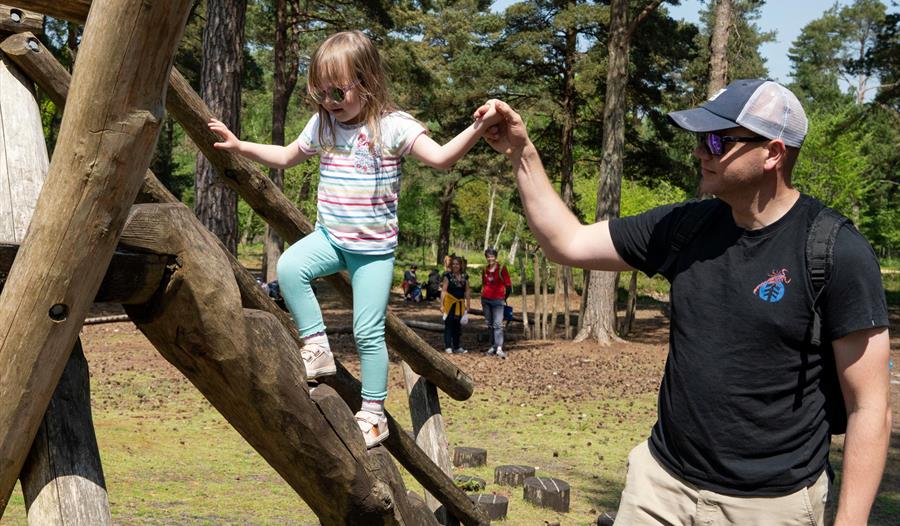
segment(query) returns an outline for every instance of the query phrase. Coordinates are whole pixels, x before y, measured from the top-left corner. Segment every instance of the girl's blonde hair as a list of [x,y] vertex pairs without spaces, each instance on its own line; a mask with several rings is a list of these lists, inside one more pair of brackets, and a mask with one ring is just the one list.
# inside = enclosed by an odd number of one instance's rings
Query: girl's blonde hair
[[321,103],[316,102],[315,96],[320,89],[327,86],[341,87],[356,83],[352,89],[356,90],[362,104],[361,114],[370,134],[370,151],[374,152],[376,147],[380,146],[382,141],[380,123],[382,116],[397,110],[390,98],[387,80],[379,53],[370,39],[359,30],[341,32],[331,35],[316,49],[311,59],[307,83],[307,92],[318,111],[319,123],[318,142],[325,149],[332,148],[337,140],[331,117]]

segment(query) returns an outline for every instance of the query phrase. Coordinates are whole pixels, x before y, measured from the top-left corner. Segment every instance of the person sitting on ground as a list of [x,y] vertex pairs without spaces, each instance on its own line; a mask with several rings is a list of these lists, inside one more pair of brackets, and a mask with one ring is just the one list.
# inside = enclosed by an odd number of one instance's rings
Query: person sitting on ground
[[506,266],[499,264],[497,260],[497,250],[490,246],[484,253],[488,263],[482,271],[482,281],[481,300],[484,316],[489,329],[490,347],[486,354],[506,358],[506,353],[503,349],[504,339],[504,312],[506,300],[511,292],[511,280]]
[[417,264],[413,263],[408,270],[404,271],[402,286],[404,294],[404,301],[408,302],[411,301],[417,302],[421,301],[421,287],[417,279]]
[[450,264],[451,270],[443,275],[441,294],[441,304],[444,321],[444,331],[445,353],[463,354],[467,352],[460,344],[461,334],[461,326],[466,324],[468,320],[468,310],[470,309],[471,293],[467,277],[462,271],[462,262],[460,257],[452,256]]
[[670,282],[671,320],[669,350],[658,398],[658,418],[648,438],[631,451],[616,523],[635,525],[680,524],[823,524],[833,471],[828,461],[832,434],[845,432],[841,483],[835,525],[866,525],[884,469],[891,431],[888,312],[877,258],[871,246],[853,226],[838,217],[826,231],[833,243],[824,256],[830,263],[830,278],[816,291],[821,267],[813,277],[806,253],[822,252],[813,225],[837,214],[792,185],[792,173],[809,125],[797,96],[776,81],[736,80],[700,107],[668,114],[672,123],[698,136],[692,153],[700,164],[701,192],[716,198],[659,207],[642,214],[583,225],[554,191],[521,117],[503,102],[494,103],[504,122],[484,135],[493,148],[505,154],[512,162],[528,224],[549,259],[562,264],[603,271],[641,270],[650,276],[659,273]]

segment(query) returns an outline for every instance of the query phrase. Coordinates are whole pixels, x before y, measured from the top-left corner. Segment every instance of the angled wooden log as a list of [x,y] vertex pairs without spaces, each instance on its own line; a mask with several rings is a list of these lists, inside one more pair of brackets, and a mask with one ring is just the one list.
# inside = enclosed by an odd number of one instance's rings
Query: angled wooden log
[[[425,453],[449,478],[452,474],[450,459],[439,398],[436,387],[426,379],[418,375],[404,362],[402,366],[416,443]],[[447,510],[436,497],[429,492],[426,492],[425,499],[426,504],[441,524],[448,524]]]
[[4,4],[44,14],[56,18],[60,18],[74,22],[84,23],[89,11],[91,4],[91,0],[4,0]]
[[0,398],[5,402],[0,405],[0,513],[4,508],[79,331],[112,256],[117,239],[152,156],[163,114],[166,81],[191,3],[187,0],[148,3],[140,0],[97,0],[87,23],[72,84],[73,111],[66,112],[47,179],[25,239],[0,298]]
[[29,524],[40,525],[99,526],[112,524],[105,482],[91,416],[88,365],[78,340],[70,357],[61,380],[57,386],[45,416],[21,473],[21,480]]
[[[434,462],[418,448],[413,438],[388,414],[388,420],[391,434],[385,443],[386,447],[403,466],[459,520],[468,525],[488,525],[488,519]],[[68,88],[68,73],[40,44],[36,38],[25,35],[15,35],[0,43],[0,48],[12,58],[60,107],[64,107]],[[296,344],[301,345],[295,326],[289,315],[277,308],[270,298],[263,293],[253,277],[235,258],[226,252],[239,285],[244,306],[253,309],[263,310],[277,317],[294,338]],[[338,363],[338,374],[328,380],[350,407],[359,407],[361,384],[344,368]],[[179,202],[159,181],[151,172],[147,171],[137,201],[144,203],[175,203]]]
[[[219,138],[207,129],[207,122],[213,115],[179,72],[173,70],[167,103],[167,107],[220,173],[224,182],[236,191],[288,242],[294,242],[313,230],[312,224],[257,166],[245,158],[211,147]],[[428,378],[442,390],[457,400],[467,400],[475,389],[472,378],[439,353],[389,311],[386,320],[386,338],[388,343],[418,373]],[[56,105],[65,106],[67,73],[33,36],[24,34],[11,36],[3,42],[0,48],[40,86],[47,91]],[[327,278],[346,301],[352,302],[352,290],[345,272]]]
[[[91,416],[88,372],[80,341],[76,340],[75,346],[54,393],[20,474],[29,524],[105,525],[110,523],[109,504]],[[0,289],[4,285],[20,241],[25,237],[49,164],[38,107],[33,94],[32,83],[21,75],[6,57],[2,55],[0,67],[0,185],[0,241],[13,241],[14,245],[0,244]],[[0,26],[7,22],[23,21],[21,11],[0,6]],[[161,271],[153,288],[158,286]]]
[[0,5],[0,32],[17,33],[26,32],[39,33],[43,33],[43,21],[44,17],[39,13],[5,5]]
[[122,245],[142,250],[176,254],[178,265],[158,297],[144,306],[126,306],[126,312],[166,359],[179,369],[310,506],[324,524],[397,524],[390,488],[374,476],[365,454],[365,445],[348,408],[330,413],[326,419],[308,394],[303,364],[292,337],[272,315],[259,311],[242,309],[240,292],[216,237],[197,224],[195,215],[181,204],[169,205],[135,205],[121,239]]

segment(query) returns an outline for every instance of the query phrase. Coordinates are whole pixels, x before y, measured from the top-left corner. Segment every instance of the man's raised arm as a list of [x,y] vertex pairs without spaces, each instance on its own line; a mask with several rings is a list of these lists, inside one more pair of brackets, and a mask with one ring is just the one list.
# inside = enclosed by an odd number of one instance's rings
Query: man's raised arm
[[[584,226],[568,208],[556,192],[548,178],[538,153],[528,136],[526,127],[519,114],[503,101],[492,101],[497,111],[503,118],[500,124],[490,128],[484,135],[486,141],[497,151],[506,155],[511,160],[528,223],[547,257],[555,262],[587,269],[617,271],[632,270],[618,254],[611,240],[608,220]],[[474,112],[476,119],[490,109],[490,104],[486,104]]]

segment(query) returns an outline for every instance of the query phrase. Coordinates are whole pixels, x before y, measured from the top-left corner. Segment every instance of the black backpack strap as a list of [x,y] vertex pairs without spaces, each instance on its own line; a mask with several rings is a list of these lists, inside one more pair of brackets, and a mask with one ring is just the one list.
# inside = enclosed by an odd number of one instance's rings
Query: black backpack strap
[[675,262],[681,250],[691,242],[704,225],[723,204],[719,199],[708,199],[706,200],[695,200],[685,206],[685,211],[675,226],[671,237],[669,253],[665,261],[658,271],[661,274],[666,275]]
[[807,267],[813,290],[813,320],[809,335],[809,341],[812,345],[819,346],[821,341],[822,318],[819,303],[826,285],[830,279],[833,266],[834,247],[838,232],[850,220],[827,206],[822,206],[814,218],[809,230],[806,246],[806,257]]

